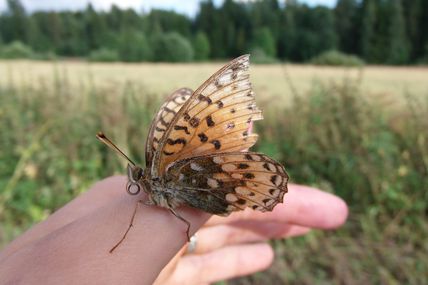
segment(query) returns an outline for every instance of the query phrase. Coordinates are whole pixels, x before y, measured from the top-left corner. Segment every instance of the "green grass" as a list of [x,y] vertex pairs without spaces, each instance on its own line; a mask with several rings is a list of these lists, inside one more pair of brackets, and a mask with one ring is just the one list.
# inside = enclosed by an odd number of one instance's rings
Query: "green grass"
[[[295,94],[289,105],[271,104],[281,95],[269,95],[272,100],[266,100],[262,90],[258,90],[259,106],[264,110],[265,120],[255,124],[261,139],[255,148],[285,163],[293,182],[313,185],[337,194],[346,200],[350,207],[349,222],[342,228],[333,232],[315,231],[305,237],[273,242],[276,253],[276,260],[273,266],[265,272],[231,281],[232,284],[272,284],[279,282],[290,284],[423,284],[428,273],[428,131],[428,94],[405,95],[406,103],[393,112],[384,112],[384,106],[366,98],[357,82],[345,80],[341,83],[314,83],[305,96]],[[92,183],[106,176],[124,172],[123,162],[95,139],[95,133],[102,129],[138,161],[142,162],[145,137],[151,117],[161,103],[160,94],[150,91],[134,81],[108,86],[90,84],[72,85],[66,77],[56,76],[52,83],[37,79],[18,82],[9,80],[0,85],[0,242],[3,246],[33,224],[43,219],[76,196],[88,189]]]

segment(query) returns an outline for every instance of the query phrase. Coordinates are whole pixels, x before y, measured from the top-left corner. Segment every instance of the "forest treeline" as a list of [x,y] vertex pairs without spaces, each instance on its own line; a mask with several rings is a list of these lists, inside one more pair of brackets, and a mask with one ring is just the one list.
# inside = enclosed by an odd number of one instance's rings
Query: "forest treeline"
[[210,1],[201,1],[199,11],[194,18],[166,10],[152,10],[148,13],[138,12],[132,9],[121,9],[114,5],[107,11],[97,11],[89,4],[85,9],[78,11],[39,11],[29,14],[19,0],[7,0],[7,8],[0,16],[0,47],[3,57],[12,57],[17,53],[23,55],[36,54],[40,56],[85,57],[96,60],[147,61],[186,61],[230,58],[249,52],[267,60],[284,60],[294,62],[306,62],[327,51],[337,51],[358,56],[367,63],[386,64],[410,64],[428,61],[428,0],[338,0],[335,7],[309,6],[296,0],[286,0],[285,3],[273,0],[238,2],[226,0],[219,6]]

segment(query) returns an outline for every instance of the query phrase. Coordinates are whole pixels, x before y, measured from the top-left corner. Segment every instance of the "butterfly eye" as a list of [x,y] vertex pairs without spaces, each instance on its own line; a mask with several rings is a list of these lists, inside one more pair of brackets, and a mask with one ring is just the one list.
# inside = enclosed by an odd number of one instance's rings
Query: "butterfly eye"
[[130,182],[128,182],[126,190],[127,190],[128,194],[132,195],[136,195],[140,192],[140,188],[139,184]]
[[138,166],[137,174],[136,172],[136,177],[134,177],[138,180],[139,180],[143,177],[144,173],[143,169],[139,167]]

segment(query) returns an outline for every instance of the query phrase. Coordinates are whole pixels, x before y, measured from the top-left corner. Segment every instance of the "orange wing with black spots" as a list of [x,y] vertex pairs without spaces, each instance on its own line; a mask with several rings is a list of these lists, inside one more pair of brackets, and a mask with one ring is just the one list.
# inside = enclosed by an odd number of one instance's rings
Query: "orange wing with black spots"
[[232,61],[217,72],[198,88],[184,104],[168,126],[159,140],[158,146],[154,154],[151,172],[155,178],[164,175],[166,167],[172,162],[189,157],[206,155],[218,152],[227,152],[242,151],[254,145],[257,139],[257,135],[248,133],[249,126],[252,121],[263,119],[261,112],[256,105],[254,95],[249,78],[249,55],[244,55]]
[[[152,165],[154,153],[159,149],[159,143],[163,138],[171,123],[182,107],[192,95],[193,91],[188,88],[180,88],[167,97],[167,98],[155,116],[153,120],[147,137],[146,144],[146,149],[145,153],[146,161],[146,166],[148,169]],[[184,127],[182,131],[189,132]]]
[[242,210],[247,207],[264,212],[273,210],[275,206],[283,201],[283,197],[287,190],[288,176],[282,165],[263,154],[250,152],[233,152],[229,153],[219,153],[189,158],[172,163],[167,170],[166,179],[174,184],[177,189],[174,195],[177,199],[189,205],[217,215],[227,215],[234,211]]

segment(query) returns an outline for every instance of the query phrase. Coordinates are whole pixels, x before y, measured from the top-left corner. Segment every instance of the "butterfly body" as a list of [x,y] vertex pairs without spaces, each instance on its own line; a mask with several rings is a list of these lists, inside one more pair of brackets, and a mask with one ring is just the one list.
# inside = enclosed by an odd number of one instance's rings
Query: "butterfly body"
[[[150,178],[146,176],[137,177],[130,175],[132,176],[128,176],[128,192],[133,195],[138,194],[141,187],[148,196],[148,200],[145,204],[158,206],[169,209],[175,209],[182,205],[187,205],[204,211],[210,213],[220,215],[228,214],[228,208],[229,204],[223,199],[220,198],[205,191],[205,192],[198,191],[194,189],[177,184],[172,177],[167,177],[164,179],[154,178]],[[139,187],[134,191],[130,190],[135,186]],[[128,166],[128,169],[132,169],[132,166]]]

